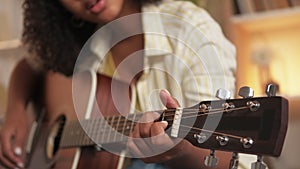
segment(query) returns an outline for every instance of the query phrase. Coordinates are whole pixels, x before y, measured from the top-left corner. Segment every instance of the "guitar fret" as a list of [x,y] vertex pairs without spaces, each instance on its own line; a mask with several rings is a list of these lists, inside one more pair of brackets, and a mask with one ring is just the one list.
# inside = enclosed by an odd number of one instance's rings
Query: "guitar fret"
[[72,139],[74,137],[76,137],[76,127],[77,129],[76,124],[75,122],[74,125],[72,129],[72,134],[70,138],[69,136],[68,142],[69,144],[67,145],[72,146],[74,143],[75,145],[75,141],[77,141]]
[[99,137],[101,134],[101,129],[102,119],[97,119],[97,129],[96,134],[94,138],[95,143],[99,144],[97,143],[99,143]]
[[95,143],[98,143],[98,139],[97,141],[100,132],[97,130],[99,127],[101,122],[100,119],[95,119],[96,123],[95,121],[95,129],[94,133],[95,133],[92,138]]
[[64,146],[65,144],[65,142],[66,144],[69,138],[66,134],[70,132],[65,132],[69,130],[70,126],[69,125],[65,125],[64,132],[62,134],[61,141],[61,145],[59,146]]
[[104,122],[103,131],[104,131],[101,138],[101,143],[106,143],[104,142],[105,140],[106,132],[105,132],[108,125],[107,124],[107,118],[104,118]]
[[[95,136],[97,132],[96,128],[97,130],[97,119],[93,119],[91,125],[92,125],[91,130],[91,132],[89,136],[90,136],[90,140],[94,140],[95,138]],[[89,142],[91,141],[86,141]]]
[[[75,134],[76,132],[77,139],[73,139],[75,140],[75,144],[82,144],[83,138],[80,136],[82,135],[79,129],[80,124],[79,126],[77,123],[75,130]],[[84,131],[87,127],[88,127],[86,123],[85,122],[84,120],[82,123],[81,121],[81,124],[83,128]]]
[[[85,134],[89,136],[90,138],[92,136],[93,128],[93,119],[89,119],[91,120],[87,121],[87,128],[84,128],[85,132]],[[83,136],[82,138],[81,141],[82,139],[82,144],[85,145],[85,139]]]
[[86,120],[82,122],[85,124],[82,126],[83,131],[82,129],[82,133],[79,129],[80,125],[78,125],[77,131],[76,131],[78,135],[79,138],[76,140],[78,140],[77,144],[81,144],[84,145],[84,138],[83,134],[89,133],[89,129],[90,127],[89,122],[88,124]]
[[117,124],[115,128],[115,132],[113,141],[116,142],[116,137],[119,131],[118,131],[120,120],[122,116],[119,116],[118,119]]
[[130,128],[130,132],[128,133],[132,133],[132,132],[135,126],[135,122],[136,114],[134,114],[132,119],[132,123]]
[[120,116],[118,124],[116,128],[116,137],[115,141],[118,142],[122,140],[123,135],[122,130],[123,132],[123,122],[125,119],[125,117],[121,116]]
[[97,144],[101,144],[101,141],[100,140],[104,133],[103,132],[103,127],[104,119],[102,118],[103,119],[99,119],[100,123],[98,127],[99,127],[99,130],[96,138],[96,142]]
[[99,145],[108,143],[113,142],[122,142],[127,140],[127,136],[133,131],[136,123],[135,121],[137,117],[140,117],[140,114],[129,114],[124,117],[122,116],[114,116],[97,119],[91,119],[83,120],[79,122],[77,121],[73,121],[66,124],[64,133],[63,134],[61,143],[61,147],[87,146],[90,145],[99,144]]
[[[109,132],[108,130],[107,142],[109,143],[111,139],[110,139],[113,126],[114,118],[116,116],[112,116],[111,119],[113,120],[109,120],[108,118]],[[109,122],[110,122],[110,123],[109,124]]]
[[87,122],[87,126],[89,126],[87,131],[86,132],[82,132],[82,140],[83,140],[82,144],[85,145],[89,145],[91,138],[93,138],[93,129],[95,121],[94,119],[90,119],[92,120],[88,120],[91,122]]
[[161,118],[163,122],[165,119],[165,109],[162,113],[162,118]]
[[75,141],[77,141],[72,139],[74,137],[76,137],[76,131],[75,133],[76,129],[76,123],[74,123],[72,130],[72,135],[73,136],[69,137],[68,142],[69,144],[67,145],[72,146],[74,143],[75,145]]
[[[81,144],[83,143],[83,138],[84,140],[83,136],[83,132],[81,132],[85,130],[81,130],[81,126],[77,124],[76,127],[75,133],[76,133],[78,139],[73,139],[76,140],[76,144],[80,145]],[[83,129],[85,129],[84,127]]]
[[121,134],[121,140],[123,140],[125,128],[128,117],[128,115],[126,115],[126,119],[125,117],[124,121]]
[[76,141],[71,138],[76,137],[76,132],[75,134],[76,128],[76,123],[73,122],[72,126],[71,130],[72,129],[71,135],[72,134],[70,138],[69,136],[68,142],[69,144],[67,145],[71,146],[76,143],[73,142]]
[[80,139],[78,140],[80,140],[79,144],[82,145],[86,146],[89,145],[93,144],[93,142],[91,138],[93,133],[92,134],[92,129],[95,122],[95,120],[94,119],[90,120],[85,120],[81,123],[85,124],[81,126],[79,123],[80,130],[80,134],[79,135]]

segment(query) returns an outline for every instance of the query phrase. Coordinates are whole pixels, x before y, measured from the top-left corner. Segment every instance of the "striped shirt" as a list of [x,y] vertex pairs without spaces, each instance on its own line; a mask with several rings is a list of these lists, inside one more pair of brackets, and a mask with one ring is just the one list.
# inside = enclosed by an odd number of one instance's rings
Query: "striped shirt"
[[[235,71],[236,69],[235,48],[224,36],[220,27],[205,10],[198,7],[189,2],[183,1],[178,1],[166,0],[159,3],[145,5],[142,9],[142,19],[144,38],[144,63],[143,72],[136,84],[132,88],[132,107],[139,109],[131,112],[141,112],[164,109],[164,107],[160,100],[159,93],[161,89],[167,89],[173,97],[177,99],[182,107],[192,106],[203,100],[210,100],[215,99],[215,92],[220,88],[224,88],[234,93],[235,89]],[[97,55],[101,65],[96,66],[98,72],[113,76],[113,70],[116,70],[110,55],[107,54],[110,48],[105,42],[110,40],[109,31],[104,29],[100,33],[99,37],[95,36],[91,43],[91,49]],[[140,168],[146,168],[153,169],[160,168],[163,166],[152,164],[146,164],[143,166],[136,165]]]
[[[224,36],[220,27],[210,16],[206,11],[186,1],[178,1],[166,0],[160,3],[144,5],[142,9],[142,18],[144,38],[144,67],[143,72],[136,85],[136,96],[142,111],[155,110],[163,108],[159,96],[159,90],[163,89],[167,89],[173,96],[177,98],[183,107],[190,106],[198,103],[203,100],[208,100],[215,99],[215,92],[220,88],[225,88],[233,93],[235,90],[235,73],[236,67],[235,48]],[[98,72],[107,74],[107,69],[114,70],[113,65],[104,63],[112,63],[107,54],[110,48],[106,43],[110,37],[104,35],[109,35],[106,29],[105,33],[100,33],[99,37],[95,36],[91,43],[91,49],[98,57],[100,65],[97,65]]]

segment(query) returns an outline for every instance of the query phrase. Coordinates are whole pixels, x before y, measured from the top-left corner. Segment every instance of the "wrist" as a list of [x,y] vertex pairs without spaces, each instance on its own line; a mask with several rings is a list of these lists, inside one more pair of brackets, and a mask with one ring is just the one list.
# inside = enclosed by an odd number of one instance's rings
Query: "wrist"
[[24,113],[26,108],[26,104],[22,102],[17,102],[17,101],[13,103],[9,103],[7,106],[7,110],[6,111],[9,116],[11,114],[16,115],[22,113],[22,114]]
[[199,149],[188,142],[184,140],[178,144],[182,144],[178,148],[179,152],[176,156],[165,163],[167,165],[171,168],[174,169],[179,169],[186,168],[193,169],[197,169],[201,168],[201,166],[199,158],[201,158],[201,155],[199,155]]

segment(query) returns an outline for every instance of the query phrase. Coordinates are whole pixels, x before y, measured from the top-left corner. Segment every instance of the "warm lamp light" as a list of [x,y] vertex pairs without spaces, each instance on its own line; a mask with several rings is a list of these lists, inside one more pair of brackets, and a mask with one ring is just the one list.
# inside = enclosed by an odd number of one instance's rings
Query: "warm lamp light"
[[299,62],[300,64],[300,58],[296,53],[292,54],[292,51],[288,51],[286,57],[279,60],[274,60],[271,65],[271,71],[272,75],[277,82],[278,82],[280,86],[280,90],[281,94],[291,97],[300,96],[300,85],[299,87],[300,81],[299,75],[300,71],[300,67]]
[[300,86],[299,88],[300,80],[299,76],[300,70],[300,40],[299,42],[300,37],[299,26],[292,26],[287,29],[271,30],[266,31],[268,32],[260,33],[256,34],[251,37],[251,58],[254,69],[248,70],[253,72],[253,76],[257,76],[251,79],[256,84],[256,88],[259,88],[257,94],[264,95],[264,86],[261,85],[270,82],[274,82],[278,84],[280,89],[278,94],[283,96],[292,97],[300,97]]
[[261,48],[254,49],[252,53],[252,59],[253,63],[257,66],[259,75],[258,76],[258,82],[262,92],[264,91],[268,84],[272,84],[275,86],[276,86],[277,91],[279,92],[279,85],[274,79],[272,76],[271,67],[272,60],[274,59],[272,50],[270,48],[264,47],[259,47]]
[[261,93],[258,93],[264,95],[265,86],[270,83],[278,85],[279,89],[278,94],[285,96],[292,97],[300,97],[300,89],[299,85],[300,83],[300,79],[298,73],[300,73],[300,58],[297,49],[291,49],[285,52],[279,52],[275,50],[277,49],[272,49],[267,47],[264,47],[253,50],[252,55],[252,61],[256,66],[258,70],[258,81],[256,82],[261,89]]

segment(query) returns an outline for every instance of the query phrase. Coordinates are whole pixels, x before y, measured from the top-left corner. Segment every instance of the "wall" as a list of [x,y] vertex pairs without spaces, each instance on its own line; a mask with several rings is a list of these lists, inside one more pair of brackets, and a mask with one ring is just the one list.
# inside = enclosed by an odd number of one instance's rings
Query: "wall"
[[[1,0],[0,11],[0,26],[1,24],[0,31],[0,118],[5,110],[6,98],[6,91],[11,71],[20,55],[22,55],[22,50],[18,49],[14,49],[19,45],[14,41],[10,41],[21,37],[22,23],[22,10],[21,8],[22,0]],[[4,49],[8,47],[9,45],[11,49]]]

